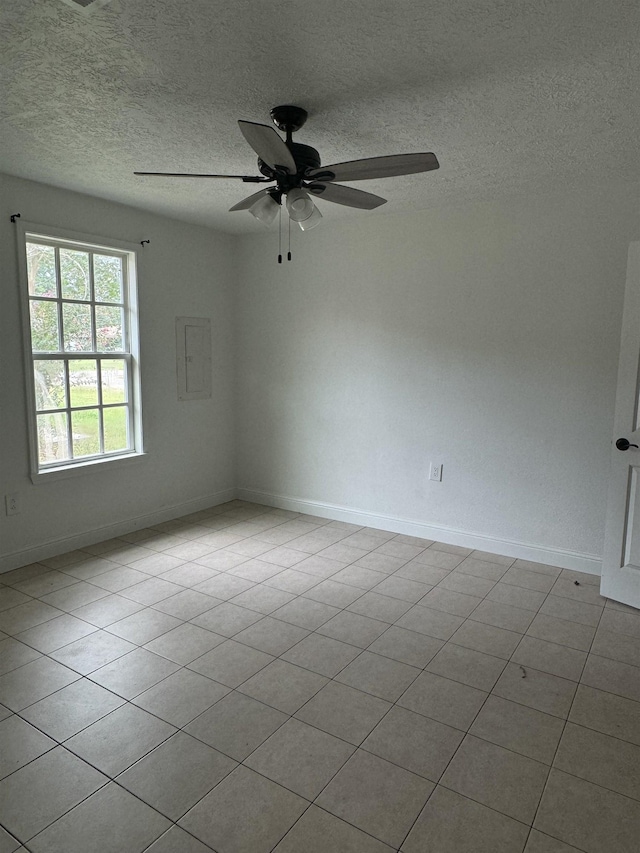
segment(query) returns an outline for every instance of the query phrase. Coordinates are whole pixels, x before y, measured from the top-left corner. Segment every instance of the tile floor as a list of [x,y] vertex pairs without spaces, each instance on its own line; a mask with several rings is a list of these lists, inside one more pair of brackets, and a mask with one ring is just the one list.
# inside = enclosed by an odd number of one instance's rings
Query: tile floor
[[594,576],[235,501],[206,511],[6,573],[0,583],[0,852],[67,853],[334,853],[571,853],[636,853],[640,843],[640,612],[602,599]]

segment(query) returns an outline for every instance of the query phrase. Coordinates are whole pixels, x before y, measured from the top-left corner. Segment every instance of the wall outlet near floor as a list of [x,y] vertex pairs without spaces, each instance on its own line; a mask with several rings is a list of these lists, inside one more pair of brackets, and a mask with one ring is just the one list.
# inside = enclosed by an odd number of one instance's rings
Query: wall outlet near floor
[[6,515],[10,516],[18,514],[20,511],[19,493],[13,493],[5,495],[5,499]]
[[429,469],[429,480],[438,482],[442,481],[443,464],[438,462],[431,462]]

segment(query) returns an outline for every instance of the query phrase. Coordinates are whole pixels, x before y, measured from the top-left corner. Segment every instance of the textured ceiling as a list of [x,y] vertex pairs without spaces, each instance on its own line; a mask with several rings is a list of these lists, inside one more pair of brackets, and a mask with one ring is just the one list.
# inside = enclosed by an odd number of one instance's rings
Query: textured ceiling
[[255,157],[235,125],[238,118],[269,123],[269,108],[280,103],[297,103],[310,111],[309,121],[295,139],[318,148],[324,163],[395,153],[433,150],[442,162],[439,172],[354,185],[389,198],[389,205],[370,213],[319,202],[325,217],[372,217],[509,192],[588,179],[637,179],[640,174],[640,112],[638,108],[640,8],[637,0],[348,0],[116,0],[84,10],[57,0],[2,0],[0,7],[0,171],[118,201],[237,233],[262,228],[248,214],[226,210],[256,188],[236,181],[191,181],[132,177],[133,170],[255,173]]

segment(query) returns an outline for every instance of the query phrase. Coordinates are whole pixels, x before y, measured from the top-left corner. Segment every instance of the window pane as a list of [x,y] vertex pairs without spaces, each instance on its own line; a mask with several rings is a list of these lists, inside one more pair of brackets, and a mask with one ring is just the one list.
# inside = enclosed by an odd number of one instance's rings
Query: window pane
[[102,388],[103,403],[108,404],[122,402],[127,402],[127,392],[126,361],[118,359],[102,359],[101,364]]
[[89,305],[70,303],[65,303],[62,308],[63,312],[64,340],[64,349],[68,352],[88,352],[93,350],[92,339],[92,328],[91,309]]
[[123,309],[100,306],[96,306],[96,343],[98,351],[109,352],[117,352],[123,350]]
[[36,405],[37,410],[47,410],[66,407],[66,392],[64,372],[64,362],[59,360],[37,360],[34,364],[34,370]]
[[103,410],[104,426],[104,446],[105,452],[112,452],[129,448],[128,423],[128,412],[127,407],[121,407],[107,408]]
[[98,398],[97,375],[97,365],[95,360],[70,360],[69,365],[70,403],[71,407],[77,407],[97,405],[99,401]]
[[86,300],[90,299],[89,253],[66,249],[60,249],[60,269],[61,275],[62,297],[69,299]]
[[96,455],[100,453],[99,425],[99,409],[88,409],[90,410],[74,411],[71,414],[72,426],[72,438],[73,454],[74,458]]
[[55,248],[37,244],[27,243],[28,290],[30,295],[53,297],[57,296],[55,256]]
[[94,265],[94,300],[101,302],[122,302],[122,259],[108,256],[94,255],[93,261]]
[[59,350],[59,335],[57,305],[55,302],[48,302],[36,300],[30,300],[30,320],[33,352],[50,352]]
[[69,460],[68,445],[68,429],[66,413],[53,413],[37,416],[38,446],[38,455],[40,464],[47,464]]

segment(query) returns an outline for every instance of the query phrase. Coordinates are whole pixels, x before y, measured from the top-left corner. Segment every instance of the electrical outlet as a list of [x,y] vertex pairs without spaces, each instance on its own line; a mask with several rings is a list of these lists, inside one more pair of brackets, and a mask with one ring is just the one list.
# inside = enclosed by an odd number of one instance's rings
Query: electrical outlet
[[434,463],[430,463],[429,478],[431,481],[435,481],[439,482],[442,481],[442,475],[443,467],[442,463]]
[[18,514],[20,512],[19,493],[13,493],[5,495],[6,516],[10,516]]

